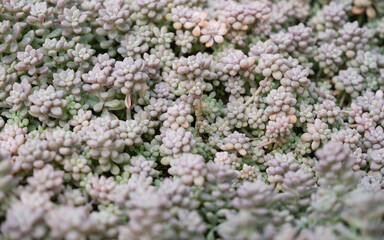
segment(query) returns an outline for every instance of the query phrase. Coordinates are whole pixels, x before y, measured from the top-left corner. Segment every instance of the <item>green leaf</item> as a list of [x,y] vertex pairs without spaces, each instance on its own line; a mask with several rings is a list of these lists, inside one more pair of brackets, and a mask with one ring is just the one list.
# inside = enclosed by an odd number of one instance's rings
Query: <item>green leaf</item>
[[47,38],[55,38],[60,36],[62,31],[62,30],[63,29],[60,28],[56,29],[52,32],[45,37]]

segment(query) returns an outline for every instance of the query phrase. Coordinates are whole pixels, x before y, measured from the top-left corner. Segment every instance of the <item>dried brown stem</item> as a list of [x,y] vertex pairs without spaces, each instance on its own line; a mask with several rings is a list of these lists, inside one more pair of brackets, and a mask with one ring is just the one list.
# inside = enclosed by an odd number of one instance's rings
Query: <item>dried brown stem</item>
[[[257,90],[255,92],[251,97],[250,100],[249,98],[245,104],[245,106],[247,106],[254,101],[255,98],[259,95],[262,90],[263,87],[261,86],[259,86]],[[265,81],[268,80],[268,76],[267,78],[266,76]]]

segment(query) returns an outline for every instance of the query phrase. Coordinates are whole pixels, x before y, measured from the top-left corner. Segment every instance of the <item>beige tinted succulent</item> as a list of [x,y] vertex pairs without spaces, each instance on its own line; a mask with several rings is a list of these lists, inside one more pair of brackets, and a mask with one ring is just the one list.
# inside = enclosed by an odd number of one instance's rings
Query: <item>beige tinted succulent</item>
[[216,43],[220,43],[224,42],[224,37],[223,37],[227,32],[227,27],[225,23],[220,22],[213,19],[211,19],[208,23],[204,25],[201,31],[200,41],[205,44],[206,47],[212,47],[212,46],[216,41]]

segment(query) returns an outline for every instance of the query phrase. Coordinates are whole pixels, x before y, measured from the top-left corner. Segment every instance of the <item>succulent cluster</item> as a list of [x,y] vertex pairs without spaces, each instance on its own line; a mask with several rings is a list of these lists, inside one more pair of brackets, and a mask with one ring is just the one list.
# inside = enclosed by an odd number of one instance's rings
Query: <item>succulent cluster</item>
[[78,240],[117,239],[123,240],[220,239],[224,240],[289,239],[382,239],[384,231],[384,2],[380,0],[339,0],[321,1],[299,0],[0,0],[0,239],[13,240],[50,239]]

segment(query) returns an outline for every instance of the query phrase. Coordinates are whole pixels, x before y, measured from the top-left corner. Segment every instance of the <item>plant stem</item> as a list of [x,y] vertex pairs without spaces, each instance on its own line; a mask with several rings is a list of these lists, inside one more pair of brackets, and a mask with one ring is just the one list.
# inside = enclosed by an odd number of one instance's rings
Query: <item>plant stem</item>
[[344,100],[345,100],[346,95],[343,91],[340,101],[339,106],[342,107],[343,107]]
[[[253,103],[253,101],[260,93],[263,87],[261,86],[258,87],[258,88],[248,101],[245,103],[245,106],[248,106],[252,101]],[[266,81],[268,80],[268,77],[267,77],[263,80]]]

